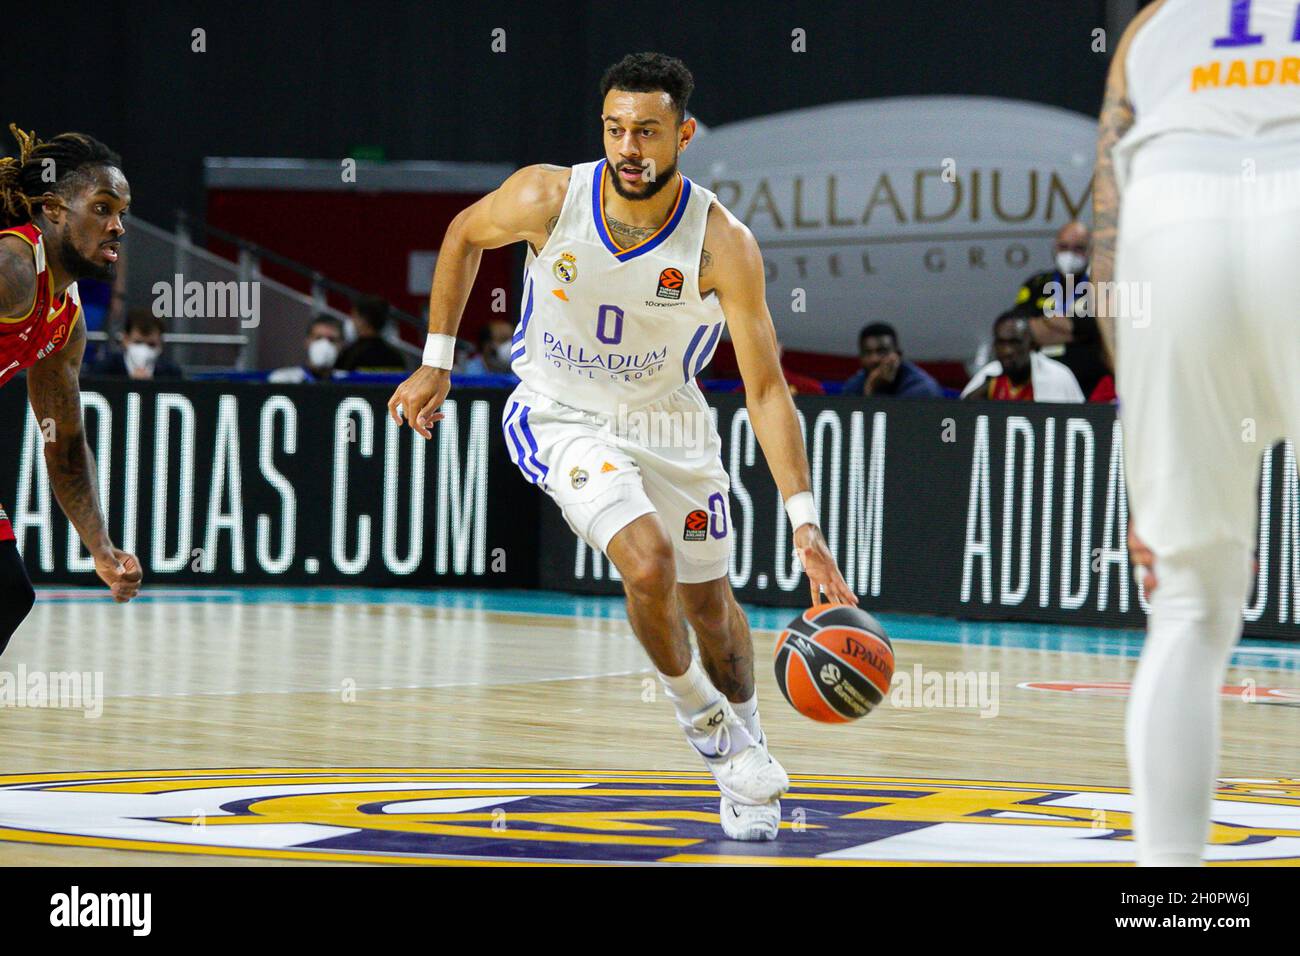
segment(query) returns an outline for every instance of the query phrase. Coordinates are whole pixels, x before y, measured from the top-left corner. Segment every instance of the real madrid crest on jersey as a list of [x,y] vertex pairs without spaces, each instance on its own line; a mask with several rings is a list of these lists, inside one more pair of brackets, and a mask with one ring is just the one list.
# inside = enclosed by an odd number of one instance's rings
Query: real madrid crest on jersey
[[577,278],[576,257],[571,253],[565,252],[556,260],[553,266],[553,273],[558,280],[565,283],[571,283]]
[[584,487],[588,480],[589,476],[587,472],[579,467],[575,466],[570,473],[571,482],[572,486],[575,490]]

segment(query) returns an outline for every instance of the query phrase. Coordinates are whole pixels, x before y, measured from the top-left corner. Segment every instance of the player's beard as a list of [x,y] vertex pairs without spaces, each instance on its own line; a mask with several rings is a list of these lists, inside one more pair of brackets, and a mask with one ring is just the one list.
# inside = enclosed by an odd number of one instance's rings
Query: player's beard
[[92,279],[105,282],[111,282],[115,279],[117,263],[104,261],[97,263],[84,256],[77,248],[71,237],[69,227],[66,227],[60,236],[59,257],[63,266],[75,281],[83,279]]
[[606,168],[614,189],[621,198],[632,201],[648,200],[657,194],[665,185],[673,180],[677,171],[676,155],[673,161],[666,170],[658,170],[654,180],[644,180],[646,187],[643,191],[636,192],[628,190],[623,184],[614,165],[607,163]]

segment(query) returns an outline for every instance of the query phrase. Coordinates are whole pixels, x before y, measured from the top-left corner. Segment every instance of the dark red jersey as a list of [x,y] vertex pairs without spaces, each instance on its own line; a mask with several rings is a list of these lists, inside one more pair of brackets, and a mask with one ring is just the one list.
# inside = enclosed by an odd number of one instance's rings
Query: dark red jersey
[[27,315],[17,318],[0,318],[0,386],[38,361],[66,346],[82,310],[75,282],[62,295],[53,295],[52,278],[48,270],[42,232],[36,225],[30,224],[1,230],[0,236],[17,236],[31,246],[37,273],[37,290],[34,304]]

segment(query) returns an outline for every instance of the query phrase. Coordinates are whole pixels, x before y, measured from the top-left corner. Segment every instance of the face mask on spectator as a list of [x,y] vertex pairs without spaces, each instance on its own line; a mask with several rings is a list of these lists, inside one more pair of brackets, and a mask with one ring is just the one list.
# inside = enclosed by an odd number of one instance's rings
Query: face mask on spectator
[[125,350],[125,363],[129,371],[151,370],[160,356],[161,350],[142,342],[135,342],[128,345]]
[[497,345],[495,351],[497,360],[503,364],[509,364],[511,360],[512,346],[512,342],[508,340]]
[[339,352],[337,346],[327,338],[319,338],[311,341],[308,347],[308,357],[312,367],[320,369],[333,367],[338,357]]
[[1076,252],[1070,251],[1061,251],[1056,254],[1056,266],[1063,275],[1078,275],[1083,273],[1087,264],[1086,257]]

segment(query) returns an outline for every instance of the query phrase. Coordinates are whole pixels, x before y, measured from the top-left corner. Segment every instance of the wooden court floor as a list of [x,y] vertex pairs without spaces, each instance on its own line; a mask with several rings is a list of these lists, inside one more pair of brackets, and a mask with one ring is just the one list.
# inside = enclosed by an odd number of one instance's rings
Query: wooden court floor
[[[732,862],[801,863],[1123,863],[1132,860],[1123,743],[1124,683],[1132,678],[1140,635],[881,616],[895,641],[898,666],[892,700],[854,725],[821,725],[797,715],[778,694],[770,662],[777,629],[788,611],[752,610],[761,710],[773,751],[794,777],[779,842],[761,846],[725,841],[717,824],[716,791],[683,737],[616,600],[461,592],[459,597],[338,591],[330,593],[169,592],[123,607],[78,593],[45,594],[0,661],[0,865],[294,865],[307,863]],[[1235,658],[1222,706],[1224,741],[1211,856],[1224,862],[1295,863],[1300,850],[1300,645],[1244,646]]]

